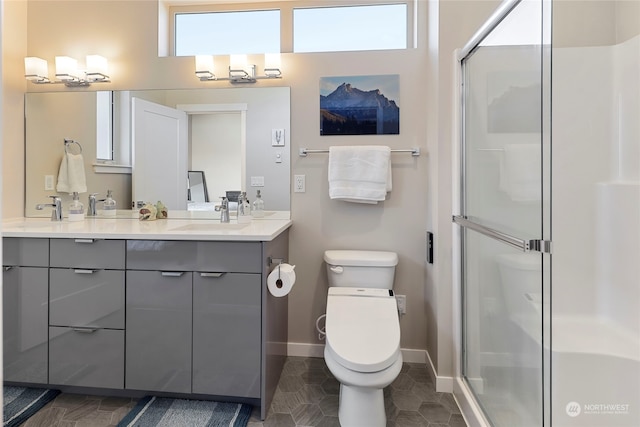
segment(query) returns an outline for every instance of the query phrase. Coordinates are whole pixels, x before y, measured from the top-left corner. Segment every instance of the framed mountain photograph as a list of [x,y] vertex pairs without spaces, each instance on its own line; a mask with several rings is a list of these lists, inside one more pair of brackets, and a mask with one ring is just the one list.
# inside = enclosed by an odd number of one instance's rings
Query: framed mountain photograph
[[399,134],[399,75],[377,75],[373,76],[323,77],[320,80],[320,135],[355,135],[378,134]]

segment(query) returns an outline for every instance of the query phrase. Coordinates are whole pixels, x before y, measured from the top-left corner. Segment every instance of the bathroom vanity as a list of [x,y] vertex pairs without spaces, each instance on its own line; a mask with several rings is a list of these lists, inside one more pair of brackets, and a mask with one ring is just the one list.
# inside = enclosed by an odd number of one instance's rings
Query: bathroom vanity
[[159,220],[150,222],[133,220],[91,218],[75,223],[31,218],[3,221],[4,345],[4,380],[13,384],[41,386],[82,393],[95,393],[134,397],[153,394],[245,402],[260,406],[263,420],[271,402],[286,356],[288,298],[274,298],[266,288],[267,276],[279,261],[288,261],[288,230],[292,222],[287,219],[253,220],[250,224],[224,223],[213,220]]

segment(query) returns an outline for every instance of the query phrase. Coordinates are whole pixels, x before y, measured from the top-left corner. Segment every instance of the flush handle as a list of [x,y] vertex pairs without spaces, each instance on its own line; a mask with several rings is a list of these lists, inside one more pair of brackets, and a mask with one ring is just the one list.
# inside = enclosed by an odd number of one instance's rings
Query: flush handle
[[344,270],[342,266],[331,266],[330,269],[333,273],[340,274],[342,274]]

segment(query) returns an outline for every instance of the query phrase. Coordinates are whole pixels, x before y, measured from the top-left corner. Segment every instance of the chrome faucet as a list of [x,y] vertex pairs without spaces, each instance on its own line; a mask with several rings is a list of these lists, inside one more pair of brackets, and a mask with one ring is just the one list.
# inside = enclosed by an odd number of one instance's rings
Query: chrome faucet
[[228,199],[225,197],[221,197],[222,201],[220,206],[216,206],[215,210],[220,212],[220,222],[223,223],[228,223],[230,222],[229,211]]
[[97,214],[97,202],[103,202],[106,200],[104,199],[97,200],[96,197],[99,194],[97,193],[90,193],[88,197],[88,203],[87,216],[96,216]]
[[63,216],[62,215],[62,202],[60,197],[56,196],[48,196],[52,198],[52,203],[48,204],[40,204],[36,205],[36,210],[42,210],[46,207],[49,206],[54,208],[52,212],[51,219],[53,221],[62,221]]

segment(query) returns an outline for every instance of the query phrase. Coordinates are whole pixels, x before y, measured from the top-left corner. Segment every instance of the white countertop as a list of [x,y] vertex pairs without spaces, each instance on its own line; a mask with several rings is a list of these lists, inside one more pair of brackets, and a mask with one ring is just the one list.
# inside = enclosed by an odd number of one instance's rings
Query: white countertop
[[61,238],[127,239],[158,240],[244,241],[271,241],[292,225],[292,221],[288,219],[278,219],[276,214],[263,219],[253,219],[249,224],[238,224],[234,217],[230,223],[222,223],[218,220],[212,219],[166,219],[151,221],[141,221],[137,219],[125,219],[121,218],[113,219],[89,217],[82,221],[70,222],[65,218],[62,222],[52,221],[48,218],[25,218],[7,219],[2,222],[2,237]]

